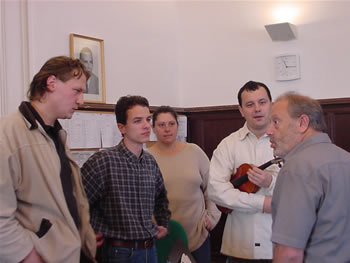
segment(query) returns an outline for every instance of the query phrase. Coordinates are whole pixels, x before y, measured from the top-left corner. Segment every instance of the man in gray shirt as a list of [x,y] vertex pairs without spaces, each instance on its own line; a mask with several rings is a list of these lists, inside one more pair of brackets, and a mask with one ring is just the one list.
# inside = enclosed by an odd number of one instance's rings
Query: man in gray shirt
[[293,93],[288,93],[279,97],[275,102],[272,109],[272,121],[267,131],[275,155],[284,158],[285,163],[277,179],[272,201],[272,240],[275,244],[273,262],[311,262],[315,263],[324,262],[350,262],[349,248],[350,238],[350,208],[348,204],[350,197],[350,154],[332,143],[327,134],[322,109],[318,102],[310,98]]

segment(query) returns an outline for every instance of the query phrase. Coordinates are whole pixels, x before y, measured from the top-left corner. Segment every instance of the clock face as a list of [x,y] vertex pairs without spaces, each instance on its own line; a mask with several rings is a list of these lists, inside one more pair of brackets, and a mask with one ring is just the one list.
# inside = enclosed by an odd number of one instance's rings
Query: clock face
[[295,54],[291,54],[293,55],[284,55],[278,56],[275,58],[275,62],[276,80],[292,80],[299,79],[300,75],[299,56]]

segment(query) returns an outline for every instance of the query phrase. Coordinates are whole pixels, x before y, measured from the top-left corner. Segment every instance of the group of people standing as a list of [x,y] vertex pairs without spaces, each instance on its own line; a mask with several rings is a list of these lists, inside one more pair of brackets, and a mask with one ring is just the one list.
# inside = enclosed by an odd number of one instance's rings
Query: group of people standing
[[[140,96],[122,96],[115,105],[116,123],[124,139],[117,145],[94,154],[80,169],[73,160],[66,142],[66,134],[57,120],[71,117],[82,101],[90,73],[79,60],[61,56],[49,59],[34,77],[28,92],[29,102],[22,102],[18,111],[1,119],[0,130],[0,262],[97,262],[147,262],[157,262],[156,240],[168,235],[169,219],[174,219],[184,227],[189,243],[189,249],[197,263],[211,263],[210,232],[218,222],[221,214],[216,205],[233,210],[227,216],[222,241],[221,253],[228,256],[227,262],[237,263],[260,262],[348,262],[350,257],[347,251],[350,233],[350,209],[346,201],[350,196],[350,154],[331,143],[327,134],[322,109],[316,100],[294,93],[286,93],[272,103],[271,93],[264,83],[248,81],[238,92],[239,110],[246,123],[243,127],[223,139],[214,152],[211,161],[196,144],[177,141],[178,122],[175,110],[168,106],[158,107],[151,116],[147,99]],[[230,176],[246,163],[251,167],[247,172],[248,180],[258,188],[254,193],[240,190],[232,185]],[[282,169],[275,163],[263,169],[261,165],[277,157],[283,158]],[[145,150],[143,146],[148,141],[152,127],[158,140]]]

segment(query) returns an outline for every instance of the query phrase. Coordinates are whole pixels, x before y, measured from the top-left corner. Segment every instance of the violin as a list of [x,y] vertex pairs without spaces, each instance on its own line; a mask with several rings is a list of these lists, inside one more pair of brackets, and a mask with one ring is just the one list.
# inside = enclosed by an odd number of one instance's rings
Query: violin
[[[235,188],[239,189],[241,191],[249,193],[255,193],[261,188],[248,180],[248,173],[247,175],[248,170],[252,168],[252,166],[246,163],[240,165],[237,169],[236,173],[232,174],[231,177],[230,181],[234,187]],[[259,169],[263,170],[274,164],[279,164],[284,160],[281,158],[275,158],[265,163],[258,167]],[[232,209],[227,208],[217,205],[218,209],[223,213],[227,214],[232,212]]]

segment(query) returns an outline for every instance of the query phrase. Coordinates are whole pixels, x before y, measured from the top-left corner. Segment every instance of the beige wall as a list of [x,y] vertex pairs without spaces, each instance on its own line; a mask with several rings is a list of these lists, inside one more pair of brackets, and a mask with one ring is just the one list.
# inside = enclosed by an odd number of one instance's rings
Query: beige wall
[[[347,86],[350,37],[348,25],[350,21],[350,2],[342,1],[294,1],[292,7],[299,9],[299,16],[292,21],[297,27],[298,39],[286,42],[272,42],[263,25],[277,22],[273,16],[273,10],[287,1],[193,1],[86,1],[40,0],[22,1],[1,1],[1,20],[2,24],[1,39],[5,45],[1,50],[1,72],[6,78],[1,77],[2,90],[9,99],[1,98],[2,112],[15,110],[27,87],[23,84],[28,82],[26,74],[31,78],[48,58],[57,55],[69,55],[69,33],[75,33],[104,39],[106,84],[107,103],[114,103],[120,96],[128,94],[139,94],[147,97],[152,105],[168,104],[173,106],[186,107],[237,104],[236,92],[249,79],[265,82],[270,87],[274,97],[288,90],[295,90],[319,99],[327,98],[350,97],[350,90]],[[283,82],[275,81],[273,60],[276,55],[285,53],[298,53],[300,56],[302,76],[300,80]],[[23,13],[27,15],[28,19],[23,19]],[[25,38],[27,32],[29,37]]]

